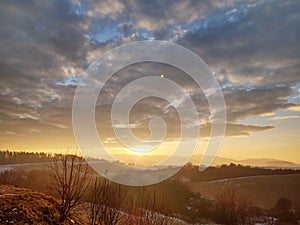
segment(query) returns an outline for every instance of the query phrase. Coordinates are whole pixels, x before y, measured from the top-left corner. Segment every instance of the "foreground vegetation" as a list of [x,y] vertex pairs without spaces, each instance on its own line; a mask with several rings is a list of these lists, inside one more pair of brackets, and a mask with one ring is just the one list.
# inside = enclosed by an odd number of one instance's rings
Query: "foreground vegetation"
[[[232,165],[215,168],[210,168],[202,173],[198,173],[198,178],[194,172],[196,167],[189,165],[172,178],[161,183],[145,187],[130,187],[116,184],[96,175],[81,157],[71,155],[49,155],[41,157],[45,163],[37,167],[25,166],[3,171],[0,174],[0,184],[11,185],[28,188],[34,191],[44,192],[40,194],[23,189],[24,195],[19,196],[15,193],[20,190],[9,186],[3,186],[6,191],[0,191],[0,198],[3,199],[0,209],[1,219],[0,223],[5,224],[18,208],[27,207],[29,211],[21,210],[25,219],[27,213],[33,212],[36,224],[65,224],[69,223],[103,225],[148,225],[195,224],[227,224],[231,225],[248,224],[296,224],[300,217],[300,205],[296,198],[287,198],[284,194],[276,198],[271,205],[263,206],[254,201],[251,194],[239,192],[243,189],[239,185],[217,186],[222,181],[211,181],[191,183],[193,179],[206,179],[211,175],[215,178],[227,178],[231,176],[238,177],[242,174],[254,175],[269,174],[295,174],[289,176],[297,176],[296,171],[292,170],[266,170]],[[211,196],[204,195],[207,193],[194,189],[199,185],[207,184],[212,192]],[[17,154],[7,154],[12,160],[25,163]],[[253,186],[251,192],[259,192],[258,188]],[[43,203],[35,203],[34,199],[40,199]],[[9,197],[6,193],[16,192]],[[286,183],[282,188],[289,187]],[[39,157],[29,155],[34,159]],[[270,178],[275,176],[266,176]],[[281,177],[287,176],[277,175]],[[11,189],[11,192],[6,190]]]
[[5,185],[0,185],[0,224],[15,224],[19,225],[28,224],[62,224],[66,225],[69,224],[73,224],[74,220],[70,218],[66,219],[63,223],[59,223],[60,214],[59,211],[60,208],[57,200],[51,196],[47,195],[24,188],[18,188],[13,186]]

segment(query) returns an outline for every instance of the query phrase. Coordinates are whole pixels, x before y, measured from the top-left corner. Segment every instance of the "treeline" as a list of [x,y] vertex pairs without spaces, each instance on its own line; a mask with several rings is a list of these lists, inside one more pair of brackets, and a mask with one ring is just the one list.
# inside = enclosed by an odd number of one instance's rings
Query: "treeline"
[[16,164],[25,163],[36,163],[47,162],[51,161],[52,158],[57,155],[62,155],[60,154],[55,154],[40,152],[26,152],[24,151],[18,152],[6,150],[5,151],[1,150],[0,151],[0,165]]
[[245,177],[249,176],[272,175],[280,175],[295,174],[300,173],[300,170],[290,169],[267,169],[256,167],[252,167],[248,166],[238,165],[232,163],[229,165],[223,165],[219,167],[209,167],[203,171],[199,173],[198,167],[191,164],[187,164],[176,176],[178,178],[183,178],[181,177],[187,178],[192,182],[198,182],[218,180],[232,178]]

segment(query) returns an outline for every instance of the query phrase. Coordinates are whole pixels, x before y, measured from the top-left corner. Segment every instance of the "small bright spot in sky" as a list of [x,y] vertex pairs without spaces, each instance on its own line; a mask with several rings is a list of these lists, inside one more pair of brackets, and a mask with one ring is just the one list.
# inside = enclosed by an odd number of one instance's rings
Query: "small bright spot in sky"
[[131,151],[137,154],[143,154],[148,152],[152,150],[153,148],[153,146],[149,145],[142,145],[138,146],[130,148],[130,152]]
[[164,78],[164,75],[162,74],[159,76],[162,78]]
[[175,102],[171,102],[173,103],[169,104],[175,108],[178,108],[179,106],[179,104]]

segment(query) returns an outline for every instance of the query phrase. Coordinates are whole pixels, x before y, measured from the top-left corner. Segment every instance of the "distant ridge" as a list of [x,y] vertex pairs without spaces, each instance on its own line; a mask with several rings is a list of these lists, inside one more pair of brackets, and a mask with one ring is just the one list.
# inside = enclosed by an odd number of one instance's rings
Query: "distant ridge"
[[[291,168],[300,169],[300,164],[295,163],[290,161],[270,158],[250,158],[242,160],[239,160],[221,157],[216,157],[211,166],[229,165],[231,163],[238,164],[246,166],[258,167],[271,168]],[[38,163],[49,162],[55,155],[41,152],[25,152],[1,151],[0,149],[0,165],[24,164],[27,163]],[[152,165],[161,161],[168,157],[165,155],[141,155],[119,154],[114,154],[116,161],[128,163],[136,165]],[[203,155],[199,154],[191,156],[190,162],[196,165],[199,165],[201,161]],[[171,165],[176,166],[178,161],[182,160],[182,156],[174,156]],[[162,166],[170,166],[168,165],[162,164]],[[60,153],[56,155],[61,155]]]
[[[250,158],[242,160],[239,160],[221,157],[216,157],[214,161],[211,165],[212,166],[219,166],[224,164],[229,165],[230,163],[239,164],[246,166],[258,167],[275,168],[300,168],[300,164],[284,160],[275,159],[269,158]],[[123,161],[133,163],[137,165],[140,163],[147,162],[150,164],[156,162],[158,162],[168,157],[165,155],[155,155],[151,156],[147,155],[140,155],[138,156],[138,160],[136,160],[136,158],[131,155],[123,154],[118,154],[120,155],[116,155],[115,154],[116,158],[120,158],[122,162]],[[200,165],[199,164],[203,155],[198,154],[191,157],[190,162],[196,165]],[[183,158],[180,156],[176,156],[178,157],[174,157],[173,164],[176,165],[176,161],[178,161]]]

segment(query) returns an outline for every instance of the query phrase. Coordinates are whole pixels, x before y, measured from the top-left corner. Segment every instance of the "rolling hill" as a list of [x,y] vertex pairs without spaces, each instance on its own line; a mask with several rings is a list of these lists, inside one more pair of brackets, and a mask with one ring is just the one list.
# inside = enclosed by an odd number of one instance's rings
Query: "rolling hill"
[[294,201],[300,201],[300,174],[291,174],[289,175],[267,175],[251,177],[244,177],[211,181],[191,183],[189,185],[193,191],[199,193],[204,197],[210,199],[214,199],[217,193],[225,189],[231,189],[236,190],[238,194],[250,200],[254,205],[261,206],[266,208],[270,208],[274,206],[277,200],[281,197],[286,197]]

